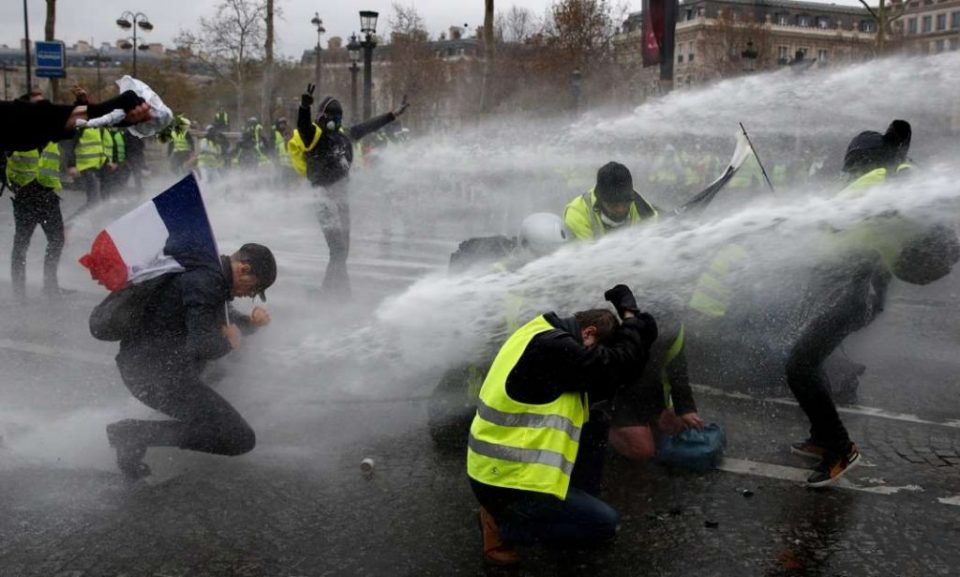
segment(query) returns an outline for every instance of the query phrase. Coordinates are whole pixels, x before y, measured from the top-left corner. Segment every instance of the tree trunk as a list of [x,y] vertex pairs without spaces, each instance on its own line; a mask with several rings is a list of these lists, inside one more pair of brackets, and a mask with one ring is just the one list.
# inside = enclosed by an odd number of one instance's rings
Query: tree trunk
[[[46,0],[46,15],[44,37],[46,41],[53,41],[55,37],[56,5],[56,0]],[[59,80],[54,77],[51,81],[51,100],[55,102],[59,99]]]
[[485,0],[485,12],[483,30],[484,58],[481,97],[481,112],[486,113],[491,109],[493,104],[491,95],[492,89],[491,72],[493,68],[493,61],[495,57],[494,34],[494,0]]
[[273,55],[274,33],[274,0],[266,0],[266,26],[265,49],[264,68],[263,72],[260,113],[261,121],[265,125],[269,123],[271,119],[272,105],[271,101],[273,76]]

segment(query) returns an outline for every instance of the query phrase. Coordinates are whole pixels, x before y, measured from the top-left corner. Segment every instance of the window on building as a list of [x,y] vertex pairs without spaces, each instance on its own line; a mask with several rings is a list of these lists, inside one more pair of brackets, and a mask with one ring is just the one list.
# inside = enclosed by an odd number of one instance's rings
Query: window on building
[[951,13],[951,29],[960,29],[960,11],[956,11]]
[[940,39],[935,41],[935,51],[936,53],[940,53],[944,51],[945,47],[945,43],[944,39]]
[[689,42],[688,45],[688,56],[687,58],[688,62],[693,62],[695,54],[694,49],[694,42]]
[[937,30],[940,31],[945,30],[947,26],[947,16],[944,12],[944,14],[937,14]]
[[875,22],[868,20],[863,20],[860,24],[860,32],[870,33],[876,31]]
[[694,13],[693,9],[687,9],[685,15],[685,20],[689,21],[694,19]]
[[951,38],[949,41],[949,48],[951,51],[955,51],[959,49],[960,49],[960,38]]
[[910,18],[907,22],[907,26],[908,34],[917,34],[917,18]]
[[789,48],[786,46],[778,46],[778,61],[781,63],[786,63],[789,59]]
[[921,29],[923,33],[928,33],[932,31],[932,15],[926,15],[922,17],[922,27]]
[[677,62],[679,63],[683,63],[684,59],[682,52],[681,54],[678,54],[677,58]]
[[778,25],[790,25],[790,15],[785,13],[781,13],[776,15],[776,21]]
[[821,63],[827,63],[828,59],[828,50],[824,49],[818,49],[818,61]]
[[809,15],[798,15],[797,18],[797,25],[803,27],[807,27],[811,26],[812,20]]
[[830,24],[829,18],[823,16],[820,16],[816,18],[817,26],[822,29],[826,29],[829,28]]

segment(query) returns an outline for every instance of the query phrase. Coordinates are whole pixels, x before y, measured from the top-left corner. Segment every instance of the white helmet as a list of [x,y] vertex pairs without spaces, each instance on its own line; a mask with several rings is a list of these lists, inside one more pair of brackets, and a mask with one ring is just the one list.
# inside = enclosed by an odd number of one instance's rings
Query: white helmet
[[543,212],[529,215],[522,221],[519,234],[519,245],[538,255],[545,255],[551,253],[565,243],[569,237],[561,218],[555,214]]

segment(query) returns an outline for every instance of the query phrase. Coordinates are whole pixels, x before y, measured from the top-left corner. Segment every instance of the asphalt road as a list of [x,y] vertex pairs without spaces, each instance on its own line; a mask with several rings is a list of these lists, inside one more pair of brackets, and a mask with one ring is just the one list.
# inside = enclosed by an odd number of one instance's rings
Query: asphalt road
[[[370,576],[484,575],[475,502],[466,483],[462,452],[436,450],[426,431],[426,396],[438,374],[398,371],[389,358],[332,361],[292,360],[283,354],[304,332],[280,330],[315,323],[339,332],[361,324],[377,302],[422,275],[442,269],[457,240],[452,235],[398,240],[383,231],[357,236],[351,266],[357,291],[352,306],[317,305],[315,319],[305,319],[304,302],[314,298],[324,258],[291,243],[277,247],[286,286],[270,296],[275,336],[257,335],[243,352],[214,366],[209,377],[251,422],[259,438],[255,452],[229,459],[174,450],[152,450],[147,457],[157,479],[151,484],[126,485],[114,468],[102,427],[115,418],[151,414],[128,396],[111,361],[116,345],[94,341],[86,335],[86,314],[102,295],[71,264],[84,247],[74,242],[64,259],[63,285],[80,291],[55,304],[36,297],[21,307],[10,299],[6,272],[0,278],[0,436],[0,574],[4,577]],[[845,345],[847,354],[868,366],[856,404],[843,406],[844,418],[865,459],[838,488],[816,491],[801,486],[809,463],[785,450],[806,433],[803,417],[784,389],[759,399],[714,388],[697,389],[702,415],[725,426],[730,442],[722,469],[703,474],[669,471],[658,466],[638,467],[610,455],[605,496],[624,516],[617,542],[597,550],[522,549],[521,575],[713,575],[912,576],[960,574],[960,415],[957,298],[960,286],[955,275],[922,290],[897,286],[884,316]],[[42,238],[37,235],[30,259],[30,281],[39,284]],[[9,211],[0,211],[0,239],[13,238]],[[361,475],[360,461],[368,456],[376,461],[373,477]]]

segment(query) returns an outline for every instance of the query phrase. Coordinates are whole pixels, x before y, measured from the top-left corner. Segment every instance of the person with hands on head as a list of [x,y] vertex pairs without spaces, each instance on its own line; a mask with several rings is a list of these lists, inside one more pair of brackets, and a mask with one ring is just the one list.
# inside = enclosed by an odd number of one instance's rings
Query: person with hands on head
[[347,264],[350,240],[350,219],[347,183],[354,156],[354,143],[396,120],[409,106],[405,98],[397,109],[348,128],[343,125],[344,112],[340,102],[329,95],[320,102],[315,121],[311,115],[315,86],[308,83],[306,91],[301,97],[296,128],[287,144],[291,162],[296,173],[307,178],[311,185],[322,189],[318,217],[330,254],[323,282],[322,289],[326,295],[341,299],[349,297],[350,287]]
[[473,491],[479,502],[485,561],[500,565],[516,564],[518,559],[513,545],[537,542],[582,545],[606,541],[615,536],[620,522],[617,512],[591,492],[579,486],[583,468],[596,466],[595,445],[583,442],[593,400],[613,397],[620,383],[628,382],[644,369],[652,343],[657,339],[657,324],[651,315],[640,312],[630,288],[619,284],[604,295],[616,308],[623,322],[607,309],[586,310],[564,318],[552,312],[536,317],[517,329],[501,347],[484,379],[468,440],[467,471]]
[[134,397],[153,409],[170,416],[171,420],[147,420],[125,419],[106,426],[109,444],[116,449],[118,467],[129,480],[136,480],[151,474],[143,460],[148,447],[165,446],[231,456],[249,452],[255,445],[255,432],[231,405],[200,378],[204,365],[241,347],[243,333],[250,333],[270,323],[270,316],[264,308],[256,307],[249,316],[237,313],[228,304],[235,298],[256,296],[266,302],[264,291],[275,282],[277,270],[273,254],[263,245],[248,242],[230,256],[221,256],[218,263],[206,255],[181,254],[176,257],[186,271],[167,274],[147,298],[136,328],[120,339],[120,349],[116,359],[123,381]]

